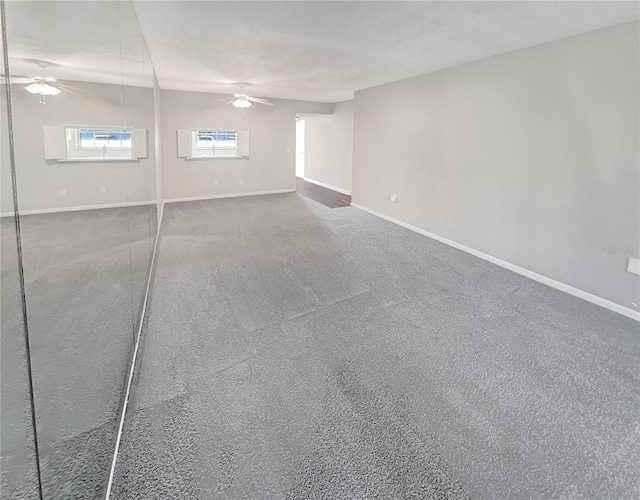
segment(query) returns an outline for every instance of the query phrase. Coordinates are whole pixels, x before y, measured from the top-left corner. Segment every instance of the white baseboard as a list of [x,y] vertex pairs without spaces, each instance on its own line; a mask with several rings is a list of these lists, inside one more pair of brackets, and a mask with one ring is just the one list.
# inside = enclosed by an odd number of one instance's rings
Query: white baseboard
[[351,206],[406,228],[410,230],[431,238],[514,272],[549,286],[595,304],[636,320],[640,322],[640,312],[606,299],[545,276],[505,261],[482,252],[442,237],[370,209],[352,202]]
[[337,187],[314,180],[304,177],[302,177],[302,179],[308,182],[339,192],[346,195],[351,195],[351,192]]
[[172,203],[181,202],[196,201],[227,198],[240,197],[262,195],[271,194],[275,194],[290,193],[295,192],[295,189],[288,189],[284,190],[274,190],[268,191],[248,192],[238,193],[222,194],[192,197],[165,199],[163,203]]
[[[27,210],[20,210],[20,215],[29,215],[80,211],[102,209],[127,207],[149,205],[155,205],[157,201],[153,200],[154,201],[123,202],[109,204],[93,205],[82,206],[60,207],[43,209]],[[15,212],[4,212],[0,213],[0,217],[6,217],[13,216]]]

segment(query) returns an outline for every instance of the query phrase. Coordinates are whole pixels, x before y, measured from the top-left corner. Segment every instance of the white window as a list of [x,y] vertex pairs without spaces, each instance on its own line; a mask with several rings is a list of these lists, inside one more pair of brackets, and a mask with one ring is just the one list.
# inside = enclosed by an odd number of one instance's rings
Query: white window
[[192,148],[191,157],[238,157],[238,135],[237,131],[196,130],[195,130],[191,130],[191,142]]
[[130,127],[66,126],[44,126],[45,158],[66,161],[134,160],[147,157],[147,130]]
[[119,128],[115,129],[109,128],[78,128],[74,129],[69,129],[74,131],[76,136],[77,148],[84,150],[91,150],[107,148],[110,150],[126,151],[130,151],[132,144],[132,128]]
[[214,159],[212,158],[227,159],[249,157],[249,132],[236,130],[212,129],[198,128],[200,129],[177,130],[177,137],[178,147],[177,156],[190,159]]
[[65,127],[67,146],[67,159],[129,159],[133,158],[132,151],[132,137],[133,129],[129,127],[110,128],[104,127]]

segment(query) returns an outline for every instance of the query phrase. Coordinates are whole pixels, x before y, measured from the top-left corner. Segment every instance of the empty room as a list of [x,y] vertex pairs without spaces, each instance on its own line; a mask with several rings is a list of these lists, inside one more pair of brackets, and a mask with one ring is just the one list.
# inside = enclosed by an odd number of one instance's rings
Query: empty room
[[146,0],[60,1],[0,0],[2,29],[0,215],[0,497],[10,499],[178,499],[638,499],[640,492],[640,3],[629,1],[152,1]]

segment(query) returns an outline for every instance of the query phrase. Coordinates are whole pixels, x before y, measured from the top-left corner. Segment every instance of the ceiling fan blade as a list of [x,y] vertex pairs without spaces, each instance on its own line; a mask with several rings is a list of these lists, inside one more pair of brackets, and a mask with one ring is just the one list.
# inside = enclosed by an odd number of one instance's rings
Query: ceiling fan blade
[[241,98],[248,97],[242,94],[238,94],[236,93],[232,95],[236,98]]
[[208,101],[208,106],[214,108],[218,108],[225,107],[231,104],[232,104],[233,100],[229,100],[225,99],[226,100],[216,100]]
[[273,103],[265,99],[253,97],[248,97],[248,101],[249,100],[253,102],[270,106],[276,106]]
[[[35,78],[30,77],[14,76],[10,76],[9,80],[11,84],[28,84],[33,83],[37,81]],[[0,83],[6,83],[6,79],[3,75],[1,78],[0,76]]]
[[68,89],[74,90],[80,92],[82,92],[93,95],[101,95],[98,93],[93,91],[72,86],[64,84],[57,82],[55,86],[65,90],[70,90]]
[[88,99],[89,98],[85,95],[82,95],[69,89],[70,88],[60,88],[65,92],[67,92],[77,97],[84,99]]

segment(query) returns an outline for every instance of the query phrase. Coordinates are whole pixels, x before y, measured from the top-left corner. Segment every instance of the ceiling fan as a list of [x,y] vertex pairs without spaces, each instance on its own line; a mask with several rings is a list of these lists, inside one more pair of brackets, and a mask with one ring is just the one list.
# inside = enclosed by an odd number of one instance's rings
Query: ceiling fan
[[234,107],[244,109],[251,107],[254,103],[267,105],[268,106],[274,106],[274,104],[266,99],[262,98],[254,97],[248,95],[242,94],[234,94],[235,99],[231,103]]
[[[253,106],[253,104],[261,104],[274,107],[276,105],[266,99],[257,97],[250,96],[242,93],[237,93],[233,95],[233,99],[227,101],[227,103],[241,110],[242,114],[249,108]],[[244,85],[240,85],[240,92],[242,92]]]
[[[46,97],[51,96],[59,95],[63,90],[75,95],[79,95],[75,91],[82,91],[82,89],[63,84],[55,77],[33,76],[10,76],[9,81],[12,84],[24,84],[26,91],[39,96],[39,102],[46,105]],[[43,70],[49,65],[46,63],[38,63]],[[2,77],[0,81],[6,84],[6,78]]]

